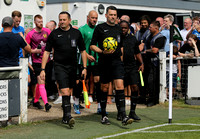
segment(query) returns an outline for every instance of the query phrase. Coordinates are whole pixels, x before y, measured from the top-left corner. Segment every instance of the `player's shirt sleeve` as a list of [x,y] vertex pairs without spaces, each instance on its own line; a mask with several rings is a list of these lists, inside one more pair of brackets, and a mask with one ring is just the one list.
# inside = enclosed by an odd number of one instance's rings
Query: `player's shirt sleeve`
[[139,49],[139,40],[138,42],[135,38],[135,45],[134,50],[135,54],[137,54],[141,53]]
[[78,43],[77,41],[78,45],[78,49],[81,51],[85,50],[86,48],[85,49],[85,44],[81,33],[82,32],[78,31],[79,36],[78,39]]
[[92,39],[90,45],[96,45],[97,46],[99,36],[100,32],[99,34],[99,30],[98,26],[97,26],[94,31]]
[[22,37],[18,34],[16,34],[19,39],[18,39],[20,43],[20,47],[23,48],[26,46],[27,46],[27,44]]
[[31,32],[29,32],[26,37],[25,39],[28,44],[32,43],[31,42]]
[[48,37],[45,49],[45,51],[51,52],[54,45],[54,41],[55,43],[54,38],[54,31],[51,33],[50,34]]
[[84,31],[82,27],[78,29],[80,30],[78,31],[80,31],[83,38],[84,39],[85,39],[84,35]]

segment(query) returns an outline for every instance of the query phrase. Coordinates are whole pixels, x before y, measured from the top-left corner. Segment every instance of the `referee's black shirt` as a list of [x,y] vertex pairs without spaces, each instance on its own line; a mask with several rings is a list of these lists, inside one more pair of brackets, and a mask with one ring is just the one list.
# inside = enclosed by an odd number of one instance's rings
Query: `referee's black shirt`
[[71,26],[69,30],[67,31],[65,31],[60,28],[57,29],[52,32],[48,38],[45,51],[51,52],[52,48],[54,48],[54,62],[57,63],[65,65],[77,65],[77,46],[81,52],[82,51],[85,50],[85,46],[84,41],[81,34],[79,30],[75,29]]
[[123,43],[123,52],[124,52],[123,56],[123,60],[125,68],[129,68],[127,69],[131,68],[131,69],[133,68],[137,69],[136,61],[135,58],[135,54],[136,56],[139,52],[140,54],[140,51],[138,45],[139,44],[135,36],[130,35],[132,34],[126,34],[128,35],[124,36]]
[[108,37],[112,37],[116,39],[118,43],[118,44],[117,48],[113,54],[106,54],[108,55],[103,54],[99,54],[99,63],[104,63],[109,62],[116,59],[120,59],[121,54],[122,55],[121,51],[122,35],[122,31],[121,27],[117,25],[113,26],[111,26],[106,23],[102,23],[102,24],[97,25],[94,31],[93,36],[91,41],[91,45],[95,45],[99,44],[98,45],[101,50],[105,50],[103,48],[103,43],[104,39]]

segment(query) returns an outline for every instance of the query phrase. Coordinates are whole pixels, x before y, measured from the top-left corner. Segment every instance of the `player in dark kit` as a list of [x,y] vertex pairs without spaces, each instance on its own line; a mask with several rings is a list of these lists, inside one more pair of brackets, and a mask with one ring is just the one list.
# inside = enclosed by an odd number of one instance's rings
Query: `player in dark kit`
[[[128,33],[129,29],[129,25],[130,26],[128,22],[124,20],[123,19],[120,23],[120,27],[122,28],[123,36],[124,34],[123,45],[123,59],[125,71],[124,85],[126,88],[129,84],[131,88],[131,106],[130,110],[129,117],[134,119],[135,120],[142,120],[136,115],[135,111],[137,103],[138,91],[139,76],[139,72],[137,72],[141,70],[143,73],[144,67],[144,66],[141,54],[138,46],[139,44],[137,40],[136,41],[136,37]],[[135,58],[139,61],[141,65],[139,66],[139,70],[135,59]],[[119,114],[117,118],[119,120],[121,120],[121,116]]]
[[84,80],[86,77],[86,68],[87,60],[84,42],[81,34],[79,30],[75,29],[70,25],[71,19],[70,14],[67,12],[61,12],[59,15],[59,23],[60,27],[52,32],[48,38],[46,47],[42,61],[42,70],[40,74],[41,78],[43,79],[45,78],[45,74],[44,69],[49,55],[53,47],[54,49],[54,61],[55,75],[60,91],[62,95],[63,118],[62,123],[67,124],[71,127],[75,124],[75,120],[74,119],[71,115],[71,111],[70,96],[73,88],[76,82],[77,60],[77,46],[81,52],[83,64],[83,68],[82,75],[84,75]]
[[[100,72],[101,92],[101,101],[100,101],[102,112],[102,116],[101,123],[104,124],[110,124],[106,112],[107,97],[108,91],[108,83],[114,80],[114,83],[116,91],[116,98],[117,102],[116,103],[118,111],[122,116],[122,124],[124,125],[131,124],[134,120],[126,116],[125,108],[125,104],[124,85],[123,86],[124,70],[123,63],[121,60],[122,53],[121,50],[122,36],[122,32],[121,28],[117,25],[116,26],[115,22],[117,19],[117,11],[116,7],[112,6],[108,6],[106,10],[106,14],[107,22],[100,24],[95,28],[90,48],[94,51],[98,53],[99,53],[99,68]],[[117,46],[116,50],[104,50],[103,45],[103,41],[109,37],[112,38],[117,41]],[[99,47],[95,46],[98,44]]]

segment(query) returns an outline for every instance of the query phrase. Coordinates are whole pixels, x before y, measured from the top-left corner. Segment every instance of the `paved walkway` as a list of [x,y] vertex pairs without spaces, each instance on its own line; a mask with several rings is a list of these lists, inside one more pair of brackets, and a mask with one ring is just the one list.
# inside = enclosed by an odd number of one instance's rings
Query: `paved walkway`
[[[41,110],[39,110],[31,106],[28,109],[28,122],[42,121],[46,120],[50,120],[62,118],[63,114],[61,106],[61,104],[53,104],[52,102],[48,102],[52,105],[52,107],[49,112],[46,112],[45,109]],[[84,108],[85,109],[81,109],[81,114],[79,115],[75,114],[72,106],[72,115],[73,117],[85,115],[89,115],[93,114],[97,112],[97,106],[96,102],[92,102],[94,103],[91,103],[90,109]],[[114,112],[116,111],[116,107],[115,103],[111,104],[107,104],[107,111],[110,112]],[[137,105],[137,108],[146,108],[146,106],[144,105]],[[130,106],[127,106],[126,109],[129,110],[130,108]],[[43,102],[41,100],[41,105],[44,106]],[[84,106],[84,104],[81,105]],[[16,118],[15,119],[16,121]]]

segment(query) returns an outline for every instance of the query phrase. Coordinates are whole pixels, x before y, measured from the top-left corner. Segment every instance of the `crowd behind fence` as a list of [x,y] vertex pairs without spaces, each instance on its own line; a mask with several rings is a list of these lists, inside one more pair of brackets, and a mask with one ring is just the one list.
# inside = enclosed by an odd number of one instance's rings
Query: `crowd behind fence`
[[[200,57],[195,57],[191,58],[187,57],[177,57],[177,58],[173,60],[180,60],[181,64],[181,74],[180,85],[178,82],[180,81],[177,81],[176,94],[176,98],[185,98],[185,102],[187,99],[191,99],[191,97],[188,97],[188,93],[192,93],[194,92],[189,92],[188,87],[192,88],[191,87],[191,84],[194,84],[196,80],[188,80],[189,77],[188,72],[188,68],[191,67],[199,67],[200,65]],[[168,58],[170,57],[166,57],[166,53],[164,52],[160,52],[159,56],[160,60],[160,96],[159,101],[163,103],[164,102],[167,100],[167,92],[166,94],[167,83],[169,83],[169,79],[167,79],[166,64],[170,59]],[[188,86],[188,82],[192,82],[190,84],[190,86]],[[196,97],[200,97],[200,93],[199,92],[199,96],[197,95]],[[193,73],[197,75],[198,78],[198,73]],[[197,85],[196,87],[198,87]]]

